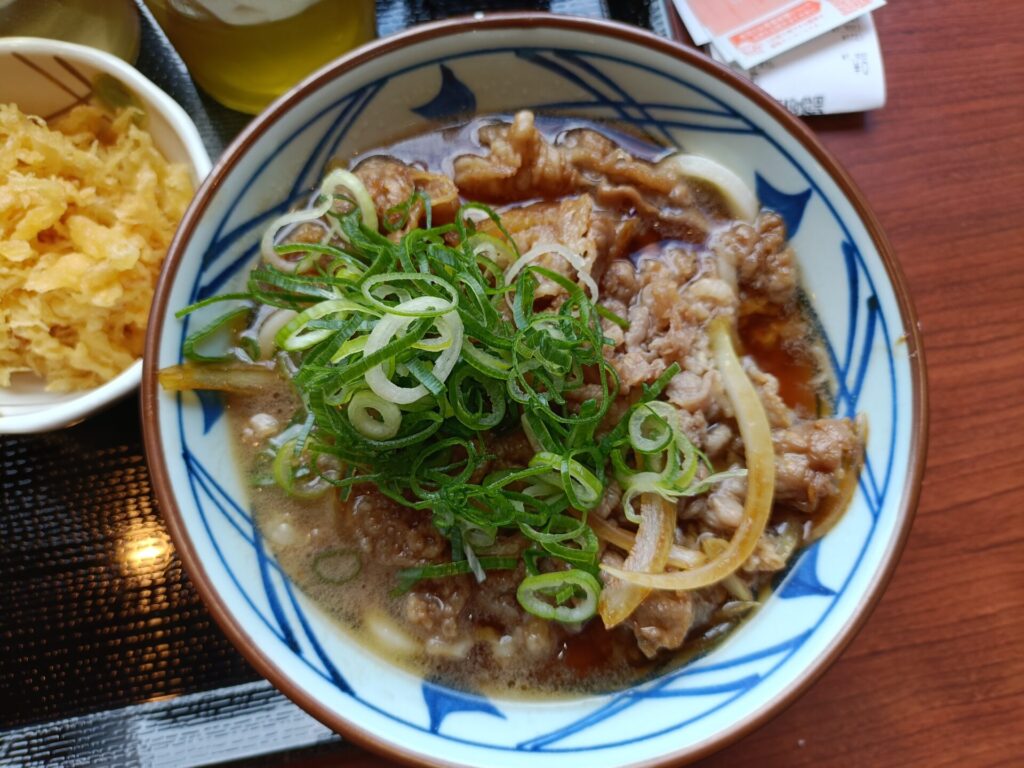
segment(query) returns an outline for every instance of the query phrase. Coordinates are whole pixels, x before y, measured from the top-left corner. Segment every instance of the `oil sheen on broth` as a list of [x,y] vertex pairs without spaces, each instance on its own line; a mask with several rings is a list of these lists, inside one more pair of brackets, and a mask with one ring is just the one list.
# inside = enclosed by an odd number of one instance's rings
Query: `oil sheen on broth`
[[[286,427],[300,403],[283,379],[279,390],[253,396],[233,396],[228,403],[241,464],[253,474],[252,503],[259,528],[285,571],[328,615],[378,653],[429,677],[463,689],[544,696],[619,689],[705,652],[752,613],[758,599],[766,597],[785,566],[751,577],[739,585],[715,586],[715,596],[695,601],[688,609],[689,631],[680,648],[649,654],[641,651],[633,631],[622,624],[608,631],[596,616],[582,626],[539,620],[521,609],[514,594],[524,570],[490,572],[481,585],[469,574],[417,584],[408,594],[394,595],[396,569],[450,560],[449,543],[433,528],[428,513],[400,507],[370,487],[358,487],[343,504],[332,491],[308,502],[290,498],[266,480],[267,466],[260,453],[268,438]],[[778,379],[776,395],[798,420],[828,416],[827,379],[820,346],[813,337],[812,325],[795,305],[786,314],[754,297],[740,312],[739,332],[746,351],[761,371]],[[487,154],[479,139],[481,129],[499,118],[490,117],[416,137],[368,152],[338,166],[356,168],[361,160],[381,156],[451,176],[457,156]],[[654,226],[633,237],[627,257],[614,268],[624,275],[671,256],[676,262],[692,261],[695,270],[687,285],[699,279],[710,256],[701,244],[663,237]],[[537,117],[537,128],[555,146],[583,128],[606,137],[636,158],[656,163],[670,151],[609,125]],[[787,561],[808,535],[810,523],[798,513],[808,502],[801,498],[775,509],[768,531]],[[515,461],[529,448],[520,432],[499,436],[489,446],[496,455]],[[721,219],[723,205],[712,189],[698,190],[697,203],[713,219]],[[672,620],[674,607],[653,602],[649,620],[655,628]],[[518,556],[523,546],[515,536],[499,536],[494,551]],[[494,206],[500,210],[529,206],[537,198]],[[638,300],[639,292],[625,302],[627,312]]]

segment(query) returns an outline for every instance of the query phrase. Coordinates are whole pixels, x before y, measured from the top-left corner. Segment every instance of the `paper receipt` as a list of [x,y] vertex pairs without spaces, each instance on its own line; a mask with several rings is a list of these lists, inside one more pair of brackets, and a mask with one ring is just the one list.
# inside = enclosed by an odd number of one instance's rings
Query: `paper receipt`
[[[880,47],[872,18],[869,13],[826,33],[818,38],[780,55],[748,71],[732,63],[733,69],[750,79],[796,115],[826,114],[864,111],[883,107],[886,99],[886,84]],[[724,63],[725,57],[711,44],[710,54]]]
[[702,41],[694,40],[699,45],[709,42],[728,60],[749,69],[817,37],[885,4],[885,0],[683,0],[675,2],[692,36],[696,27],[703,29],[702,37],[711,37]]

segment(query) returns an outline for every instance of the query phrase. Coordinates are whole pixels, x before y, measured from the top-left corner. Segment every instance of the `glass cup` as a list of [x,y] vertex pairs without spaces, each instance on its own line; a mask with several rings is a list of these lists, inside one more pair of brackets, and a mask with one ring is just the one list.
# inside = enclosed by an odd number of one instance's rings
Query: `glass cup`
[[341,54],[373,38],[375,34],[375,0],[146,0],[147,5],[182,57],[198,85],[224,105],[243,112],[255,113],[311,72]]

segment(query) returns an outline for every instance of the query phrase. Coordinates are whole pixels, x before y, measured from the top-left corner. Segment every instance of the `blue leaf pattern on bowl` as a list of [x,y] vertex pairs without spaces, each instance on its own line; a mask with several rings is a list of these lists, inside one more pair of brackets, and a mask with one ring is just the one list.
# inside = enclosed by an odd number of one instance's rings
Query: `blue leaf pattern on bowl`
[[205,435],[217,422],[223,414],[224,410],[223,396],[219,392],[203,390],[196,390],[196,394],[200,402],[203,414],[203,431]]
[[776,188],[760,174],[756,174],[756,193],[764,208],[777,212],[784,220],[789,238],[794,237],[798,231],[808,202],[813,191],[809,188],[796,193],[786,193]]
[[418,107],[412,107],[411,111],[425,118],[436,120],[451,120],[459,116],[472,114],[476,108],[476,98],[473,92],[463,83],[459,80],[448,66],[441,64],[439,67],[442,79],[440,89],[435,97],[428,102]]
[[481,712],[505,719],[505,715],[487,698],[479,694],[475,695],[455,690],[424,681],[422,685],[422,693],[430,716],[429,729],[433,734],[439,731],[444,720],[450,714],[462,712]]
[[784,599],[796,598],[810,595],[825,596],[835,596],[835,591],[821,583],[817,574],[817,566],[820,548],[816,542],[804,552],[796,566],[792,570],[786,579],[781,590],[775,594]]

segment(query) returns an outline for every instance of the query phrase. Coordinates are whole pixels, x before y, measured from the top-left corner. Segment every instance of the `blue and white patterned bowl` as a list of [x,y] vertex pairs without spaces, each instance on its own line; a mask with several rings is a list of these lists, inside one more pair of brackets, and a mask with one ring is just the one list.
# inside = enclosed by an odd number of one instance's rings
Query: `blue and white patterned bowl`
[[[882,592],[910,526],[924,460],[926,422],[924,378],[918,333],[903,281],[882,233],[848,178],[802,125],[757,90],[694,52],[629,27],[577,19],[512,14],[430,26],[377,42],[320,71],[273,105],[232,145],[201,189],[175,241],[158,290],[145,358],[143,397],[147,450],[158,494],[180,553],[209,608],[250,661],[284,692],[330,727],[399,759],[424,764],[507,766],[611,766],[675,762],[705,754],[766,720],[808,685],[843,648]],[[801,263],[805,286],[821,322],[838,385],[835,397],[839,414],[866,413],[871,424],[865,471],[852,507],[831,534],[803,553],[763,610],[713,652],[681,669],[616,694],[536,702],[470,695],[435,685],[381,660],[336,627],[287,579],[265,548],[250,516],[245,484],[226,447],[231,442],[219,400],[163,393],[155,381],[158,368],[177,363],[189,322],[174,320],[173,310],[222,290],[240,278],[254,259],[263,225],[313,188],[327,161],[477,113],[509,113],[522,107],[550,114],[615,120],[730,166],[785,218]]]

